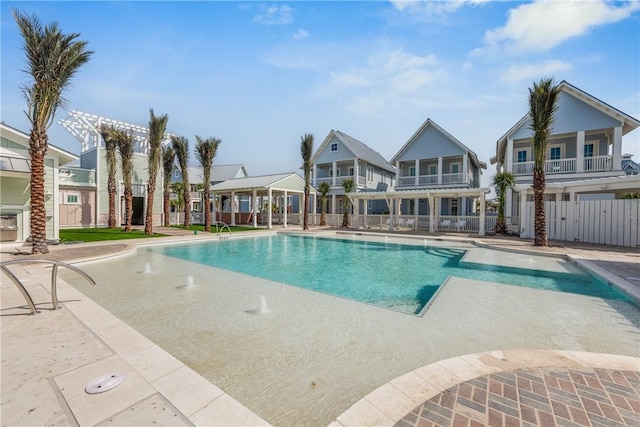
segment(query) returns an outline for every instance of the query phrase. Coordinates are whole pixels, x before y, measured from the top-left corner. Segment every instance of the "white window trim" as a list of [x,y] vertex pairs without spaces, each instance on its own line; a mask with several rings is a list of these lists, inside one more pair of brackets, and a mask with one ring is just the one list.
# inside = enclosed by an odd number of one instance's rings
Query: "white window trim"
[[[438,172],[437,163],[430,163],[432,164],[427,164],[427,169],[428,175],[434,175],[434,176],[438,174]],[[435,173],[433,174],[431,174],[431,168],[434,167],[435,167]]]
[[555,160],[561,160],[565,159],[565,144],[550,144],[548,147],[547,156],[547,160],[552,160],[551,157],[551,150],[554,148],[559,148],[560,150],[560,158]]
[[354,176],[354,167],[349,167],[348,171],[348,175],[350,176]]
[[335,152],[338,151],[338,143],[336,142],[334,142],[330,144],[330,150],[331,152]]
[[410,166],[409,169],[409,176],[415,176],[416,174],[416,167],[414,166]]
[[[585,147],[588,145],[593,144],[593,157],[596,157],[600,155],[599,152],[599,145],[600,141],[598,140],[587,140],[589,141],[585,141],[584,145]],[[584,153],[584,147],[583,149],[583,155]],[[588,156],[584,156],[585,158]]]
[[[64,204],[67,205],[77,205],[81,204],[81,200],[80,195],[79,193],[66,193],[64,199]],[[69,202],[69,196],[74,196],[78,199],[77,200],[76,202]]]
[[518,153],[523,151],[526,152],[526,158],[525,162],[529,162],[532,161],[531,158],[531,148],[527,147],[525,148],[518,148],[514,149],[514,159],[515,159],[514,163],[525,163],[523,162],[518,162]]
[[369,166],[367,169],[367,181],[370,182],[374,182],[375,171],[373,167]]
[[[452,162],[450,163],[449,164],[449,170],[451,174],[456,173],[462,174],[462,162]],[[453,166],[454,166],[457,165],[458,167],[458,172],[453,172]]]

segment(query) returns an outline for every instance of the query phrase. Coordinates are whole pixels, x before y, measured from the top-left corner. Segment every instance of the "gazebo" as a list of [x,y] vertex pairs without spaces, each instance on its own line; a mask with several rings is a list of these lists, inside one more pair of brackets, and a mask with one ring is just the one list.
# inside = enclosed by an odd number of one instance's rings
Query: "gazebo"
[[[253,227],[257,227],[257,220],[258,202],[259,198],[263,200],[266,198],[267,202],[267,224],[268,228],[272,228],[274,199],[278,197],[283,197],[285,204],[289,195],[299,195],[298,211],[302,215],[304,207],[303,199],[305,183],[304,179],[295,172],[240,178],[229,180],[213,185],[210,190],[213,195],[228,195],[233,202],[237,196],[249,196],[251,201],[250,206],[253,213],[252,217]],[[230,203],[231,217],[230,225],[236,225],[236,210],[235,203]],[[282,211],[282,221],[285,228],[288,224],[287,211],[286,206]],[[316,196],[316,190],[310,185],[310,195]]]

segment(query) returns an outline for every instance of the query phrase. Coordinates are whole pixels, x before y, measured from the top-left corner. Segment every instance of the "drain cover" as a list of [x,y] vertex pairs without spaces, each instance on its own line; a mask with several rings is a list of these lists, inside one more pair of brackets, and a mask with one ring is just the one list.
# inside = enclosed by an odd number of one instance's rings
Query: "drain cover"
[[91,394],[95,394],[105,392],[114,388],[124,381],[125,377],[121,374],[115,373],[105,375],[97,378],[87,385],[85,389],[86,393]]

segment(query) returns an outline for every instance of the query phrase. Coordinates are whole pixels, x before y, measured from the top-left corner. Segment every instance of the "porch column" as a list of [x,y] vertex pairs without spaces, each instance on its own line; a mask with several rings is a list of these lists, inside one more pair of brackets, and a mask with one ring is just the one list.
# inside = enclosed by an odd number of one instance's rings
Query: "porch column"
[[[578,131],[576,139],[576,172],[579,173],[584,172],[584,155],[585,135],[585,131]],[[598,155],[594,152],[594,156]]]
[[235,208],[235,192],[232,191],[231,194],[230,201],[231,207],[230,205],[231,219],[230,224],[231,226],[235,226],[236,225],[235,216],[236,211]]
[[467,209],[467,202],[468,198],[466,197],[462,197],[461,200],[459,214],[459,216],[466,216],[468,212]]
[[252,202],[252,213],[253,211],[252,224],[253,228],[257,228],[257,216],[258,212],[257,205],[258,200],[257,195],[257,189],[253,189]]
[[534,237],[530,236],[522,235],[525,231],[524,225],[525,221],[529,221],[528,214],[526,210],[527,204],[527,189],[519,192],[520,202],[520,210],[518,218],[518,226],[521,237]]
[[390,198],[385,197],[385,200],[389,209],[389,223],[388,230],[392,232],[394,225],[394,206],[393,199],[388,199]]
[[414,183],[417,187],[419,184],[419,177],[420,173],[419,168],[419,159],[417,159],[416,158],[414,167],[415,169],[415,178]]
[[313,175],[312,180],[312,184],[314,188],[317,187],[317,167],[315,163],[314,163],[312,167],[313,169],[312,173]]
[[442,157],[438,157],[438,167],[437,165],[438,171],[438,175],[437,182],[438,184],[442,184],[442,170],[443,164]]
[[283,227],[286,228],[288,227],[288,206],[289,208],[288,201],[288,194],[287,190],[284,190],[284,194],[283,199],[284,201],[283,206]]
[[507,216],[511,217],[513,214],[513,201],[512,203],[513,195],[513,191],[511,188],[507,188],[505,198],[505,216]]
[[396,163],[396,174],[395,172],[396,177],[395,182],[396,186],[400,186],[401,185],[400,180],[401,167],[400,166],[400,162],[399,159]]
[[[462,169],[462,183],[465,184],[469,184],[468,175],[468,166],[469,158],[468,153],[463,154]],[[465,198],[464,197],[463,200],[463,204],[465,200]]]
[[337,163],[334,161],[332,164],[332,186],[336,186],[337,174]]
[[268,204],[267,221],[267,225],[268,229],[272,229],[272,222],[273,214],[272,216],[273,208],[273,204],[272,189],[270,186],[268,189]]
[[363,205],[363,226],[366,230],[368,227],[368,221],[367,217],[368,211],[368,201],[367,199],[363,199],[362,201]]
[[399,224],[399,219],[401,212],[401,207],[402,199],[397,199],[396,201],[395,218],[394,225],[397,229],[397,227]]
[[354,214],[353,223],[354,229],[359,229],[359,208],[360,200],[358,199],[353,199],[349,197],[350,200],[353,206],[353,216]]
[[506,150],[505,155],[505,170],[502,172],[513,172],[513,166],[512,168],[513,160],[513,139],[508,139],[507,142]]
[[611,170],[621,170],[622,141],[622,127],[614,127],[613,155],[613,163],[611,166]]
[[331,196],[331,214],[334,215],[336,214],[336,196],[337,195],[333,194]]
[[479,233],[477,233],[481,236],[485,236],[485,194],[483,191],[480,196],[480,214],[479,219],[480,223],[479,224]]
[[435,217],[435,199],[433,195],[429,195],[428,197],[429,209],[429,232],[433,234],[435,231],[436,218]]
[[354,160],[354,174],[353,178],[354,182],[354,191],[356,191],[358,185],[359,169],[358,160],[356,157]]
[[414,230],[417,229],[418,219],[420,207],[419,203],[420,201],[420,199],[416,197],[414,200],[414,223],[413,228]]

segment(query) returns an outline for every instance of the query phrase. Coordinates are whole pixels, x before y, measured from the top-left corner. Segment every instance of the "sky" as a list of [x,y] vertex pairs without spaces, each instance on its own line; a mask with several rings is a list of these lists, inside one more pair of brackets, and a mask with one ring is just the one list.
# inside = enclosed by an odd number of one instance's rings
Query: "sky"
[[[156,115],[169,114],[168,132],[188,138],[193,150],[196,136],[222,139],[214,164],[244,164],[250,175],[301,171],[300,138],[307,133],[314,135],[316,149],[334,128],[362,141],[390,161],[428,117],[477,154],[489,169],[483,171],[482,185],[488,186],[496,168],[489,161],[495,155],[496,141],[528,112],[528,88],[542,78],[551,77],[558,82],[564,80],[633,117],[640,118],[640,2],[586,0],[570,1],[537,0],[530,2],[468,0],[446,1],[207,1],[185,2],[157,1],[35,1],[0,1],[1,121],[28,134],[30,126],[24,112],[26,105],[21,88],[29,82],[21,37],[10,10],[36,15],[43,24],[57,22],[64,33],[78,33],[95,54],[77,73],[64,95],[66,107],[147,127],[151,107]],[[73,153],[80,153],[80,143],[56,121],[67,116],[61,109],[49,131],[50,143]],[[640,162],[640,128],[623,137],[623,153],[630,153]]]

